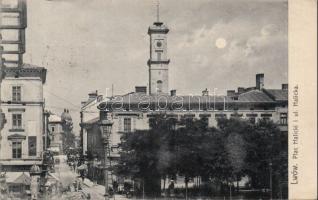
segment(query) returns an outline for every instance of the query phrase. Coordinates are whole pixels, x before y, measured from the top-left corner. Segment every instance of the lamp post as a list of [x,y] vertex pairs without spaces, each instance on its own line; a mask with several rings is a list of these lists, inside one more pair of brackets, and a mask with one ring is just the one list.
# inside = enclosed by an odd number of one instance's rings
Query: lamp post
[[40,176],[42,172],[39,166],[38,166],[34,164],[31,168],[29,174],[30,172],[31,180],[31,199],[34,200],[38,199],[39,187],[40,180]]
[[108,150],[109,140],[113,123],[108,117],[108,111],[106,110],[101,110],[100,113],[100,127],[101,135],[103,140],[104,152],[104,176],[105,194],[105,200],[109,200],[108,183],[108,165],[107,167],[108,159]]
[[274,199],[272,197],[273,192],[272,194],[272,162],[269,163],[270,178],[270,200]]

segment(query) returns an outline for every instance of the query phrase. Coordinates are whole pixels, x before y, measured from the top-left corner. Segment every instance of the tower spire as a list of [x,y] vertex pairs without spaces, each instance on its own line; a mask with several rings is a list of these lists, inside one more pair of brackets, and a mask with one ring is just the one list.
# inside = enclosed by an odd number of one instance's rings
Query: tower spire
[[159,19],[160,15],[158,14],[160,14],[159,10],[160,12],[160,7],[159,0],[157,0],[157,22],[161,21],[160,20],[160,17]]

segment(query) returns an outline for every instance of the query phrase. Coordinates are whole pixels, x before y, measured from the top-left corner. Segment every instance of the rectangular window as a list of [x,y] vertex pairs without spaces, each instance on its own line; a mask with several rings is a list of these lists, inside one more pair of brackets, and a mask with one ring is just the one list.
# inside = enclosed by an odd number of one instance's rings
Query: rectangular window
[[157,60],[160,61],[161,61],[161,52],[157,52]]
[[131,132],[131,118],[124,118],[124,132]]
[[12,144],[12,158],[17,158],[15,159],[21,158],[22,152],[22,145],[21,141],[13,141]]
[[149,117],[149,126],[152,130],[155,126],[156,122],[155,118],[151,117],[150,119]]
[[251,124],[255,124],[256,122],[256,118],[254,117],[250,117],[249,120]]
[[12,89],[12,101],[21,101],[21,86],[13,86]]
[[263,113],[265,114],[261,114],[261,116],[264,120],[269,121],[271,120],[272,114],[271,114]]
[[207,117],[202,117],[201,119],[203,123],[205,128],[207,128],[209,125],[209,118]]
[[167,122],[168,124],[168,128],[171,130],[176,130],[177,119],[175,118],[169,118]]
[[36,146],[36,136],[29,136],[28,139],[28,146],[29,156],[36,156],[36,149],[37,151]]
[[194,122],[192,117],[186,117],[185,120],[185,126],[187,127],[191,127],[193,125],[193,121]]
[[55,128],[53,127],[55,126],[51,127],[52,132],[54,132]]
[[162,56],[163,52],[162,50],[156,50],[155,52],[157,56],[157,61],[161,61],[162,60]]
[[226,114],[215,114],[215,118],[226,118]]
[[22,114],[12,114],[12,128],[15,129],[21,129],[22,127]]
[[287,125],[288,123],[288,117],[287,113],[280,113],[280,124],[283,125]]

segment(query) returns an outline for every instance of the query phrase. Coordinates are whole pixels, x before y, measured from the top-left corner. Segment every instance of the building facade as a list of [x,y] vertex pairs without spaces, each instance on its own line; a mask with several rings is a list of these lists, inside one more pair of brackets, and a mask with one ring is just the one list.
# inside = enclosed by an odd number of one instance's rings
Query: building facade
[[50,114],[49,118],[48,129],[50,140],[49,150],[53,152],[58,153],[62,152],[63,148],[63,123],[60,116],[59,116],[55,114]]
[[[46,70],[45,68],[23,63],[23,55],[25,52],[25,30],[27,26],[27,13],[26,0],[0,0],[0,45],[1,72],[3,79],[0,86],[1,94],[1,108],[2,112],[1,119],[2,123],[0,135],[0,156],[1,188],[6,188],[0,191],[0,198],[6,199],[8,194],[11,197],[30,198],[30,191],[34,190],[35,184],[32,184],[32,168],[37,167],[42,174],[41,168],[45,168],[43,164],[43,152],[46,147],[47,137],[45,129],[43,89],[43,85],[46,80]],[[36,180],[36,189],[40,182]]]
[[21,67],[9,67],[5,69],[6,75],[1,85],[2,111],[6,117],[6,122],[1,132],[0,165],[10,171],[18,171],[29,170],[32,165],[37,164],[42,165],[42,152],[44,147],[43,140],[44,126],[43,128],[44,113],[43,85],[46,79],[46,69],[28,64],[25,64]]
[[96,106],[103,100],[103,96],[98,94],[98,91],[95,91],[88,94],[88,99],[82,102],[81,113],[81,121],[80,125],[81,129],[81,134],[82,151],[83,155],[86,159],[87,164],[88,168],[88,172],[87,176],[92,180],[101,184],[103,183],[103,167],[102,162],[104,158],[104,152],[99,124],[99,111]]

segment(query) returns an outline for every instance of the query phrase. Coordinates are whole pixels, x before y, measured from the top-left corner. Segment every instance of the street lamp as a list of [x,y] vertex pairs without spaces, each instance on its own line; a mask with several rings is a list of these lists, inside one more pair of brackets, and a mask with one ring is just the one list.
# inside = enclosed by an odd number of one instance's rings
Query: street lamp
[[272,197],[273,192],[272,194],[272,162],[269,163],[270,178],[270,200],[274,199]]
[[38,166],[34,164],[31,168],[29,174],[30,172],[31,180],[31,199],[34,200],[38,199],[39,188],[40,176],[42,172],[39,166]]
[[107,166],[108,160],[108,150],[109,140],[113,123],[109,118],[108,115],[108,111],[106,110],[101,110],[100,113],[100,122],[99,124],[100,128],[101,136],[103,140],[104,152],[104,175],[105,193],[105,200],[109,200],[108,183],[108,170]]

